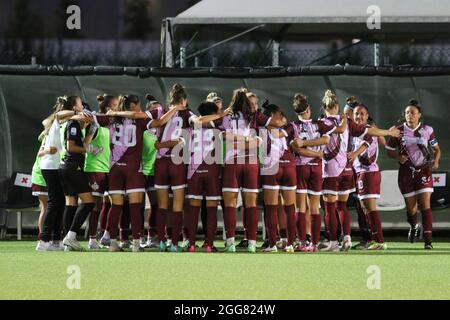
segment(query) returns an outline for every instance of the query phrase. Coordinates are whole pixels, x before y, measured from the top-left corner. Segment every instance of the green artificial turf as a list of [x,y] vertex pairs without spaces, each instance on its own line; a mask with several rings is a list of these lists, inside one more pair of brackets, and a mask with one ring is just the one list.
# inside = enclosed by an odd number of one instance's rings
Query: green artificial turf
[[[208,254],[201,251],[197,253],[160,253],[155,251],[142,253],[109,253],[105,251],[89,252],[34,252],[35,242],[2,241],[0,245],[0,299],[450,299],[450,243],[436,242],[434,251],[424,251],[422,243],[389,242],[389,250],[381,252],[353,251],[346,253],[299,253],[249,254],[244,251],[233,254],[218,253]],[[80,289],[68,289],[67,281],[70,276],[67,272],[69,266],[79,266],[80,274]],[[367,284],[371,265],[380,270],[380,289],[369,289]]]

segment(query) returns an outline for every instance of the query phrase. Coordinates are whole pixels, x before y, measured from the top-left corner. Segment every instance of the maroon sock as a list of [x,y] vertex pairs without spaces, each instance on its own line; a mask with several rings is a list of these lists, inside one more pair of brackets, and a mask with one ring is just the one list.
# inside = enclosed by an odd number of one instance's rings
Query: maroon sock
[[423,232],[424,240],[427,241],[431,242],[432,240],[432,211],[430,208],[428,209],[421,210],[422,214],[422,218]]
[[337,209],[339,216],[340,222],[342,226],[344,235],[351,235],[351,225],[350,216],[347,207],[347,202],[342,201],[338,201],[337,204]]
[[122,241],[124,241],[129,240],[130,228],[130,224],[131,220],[129,202],[127,201],[125,202],[124,203],[122,213],[120,219],[120,237]]
[[119,223],[120,217],[122,213],[123,209],[123,205],[112,205],[108,215],[107,224],[106,230],[109,232],[111,240],[112,239],[117,239]]
[[142,204],[140,203],[132,203],[134,204],[129,204],[129,208],[131,223],[132,236],[134,240],[140,239],[141,235],[142,227],[142,218],[143,220],[142,211]]
[[362,238],[362,240],[367,242],[371,241],[371,237],[369,228],[368,223],[368,218],[364,211],[359,202],[358,202],[356,206],[356,209],[358,217],[358,224],[359,228]]
[[413,214],[409,212],[407,212],[407,221],[410,225],[412,227],[416,226],[417,222],[417,212]]
[[244,238],[247,239],[248,239],[248,233],[246,217],[246,212],[244,207],[243,205],[240,209],[242,218],[242,223],[244,230]]
[[156,220],[157,222],[157,228],[158,240],[161,241],[165,241],[166,239],[165,235],[166,219],[167,209],[159,208],[158,207]]
[[[296,230],[297,232],[296,218],[295,205],[286,205],[288,206],[284,206],[284,211],[286,215],[287,225],[287,237],[288,241],[287,245],[292,245],[295,240]],[[286,234],[285,236],[281,235],[282,238],[286,238]],[[280,234],[282,233],[280,229]],[[285,231],[286,233],[286,229],[284,229]]]
[[217,227],[217,207],[207,207],[207,240],[206,240],[209,245],[213,246],[214,239],[216,235]]
[[92,239],[96,238],[98,224],[99,216],[100,212],[96,210],[92,210],[89,217],[89,237]]
[[183,213],[181,212],[172,212],[171,216],[172,234],[172,242],[174,246],[178,245],[178,242],[182,228],[183,222]]
[[331,242],[332,241],[337,241],[337,233],[338,223],[336,215],[336,202],[324,202],[326,220],[328,217],[328,221],[329,225],[327,226]]
[[384,243],[384,238],[382,228],[381,220],[377,211],[371,211],[370,213],[369,211],[369,216],[371,223],[372,239],[379,243]]
[[104,202],[101,210],[99,219],[100,221],[100,227],[101,231],[107,230],[106,229],[108,216],[111,209],[111,203],[109,202]]
[[268,228],[268,238],[270,247],[272,247],[276,245],[277,237],[277,227],[278,223],[277,219],[278,213],[278,205],[266,205],[265,208],[266,209],[265,213],[266,221]]
[[297,231],[298,237],[300,241],[306,241],[306,213],[302,212],[298,212],[297,219]]
[[187,233],[189,234],[189,239],[190,245],[195,245],[196,238],[197,232],[199,215],[200,211],[200,206],[189,206],[188,211],[187,209],[186,221],[188,229]]
[[223,212],[224,218],[224,224],[226,232],[226,237],[229,238],[235,237],[236,223],[236,208],[234,207],[225,207],[224,214]]
[[[247,225],[248,233],[247,231],[248,240],[252,240],[256,241],[257,236],[258,222],[258,208],[256,207],[247,207],[246,210],[246,217]],[[277,223],[277,218],[276,221]]]
[[321,215],[319,214],[312,214],[311,212],[311,231],[312,243],[315,245],[317,245],[320,239],[321,221]]
[[151,205],[151,207],[148,218],[148,236],[150,237],[154,237],[157,233],[157,215],[158,205]]

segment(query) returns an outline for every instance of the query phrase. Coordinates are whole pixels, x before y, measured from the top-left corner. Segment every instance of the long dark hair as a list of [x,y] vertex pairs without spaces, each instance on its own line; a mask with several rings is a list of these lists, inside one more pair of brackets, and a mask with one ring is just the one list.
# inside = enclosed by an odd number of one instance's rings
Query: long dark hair
[[131,103],[138,104],[140,101],[139,97],[136,95],[135,95],[129,94],[131,95],[126,95],[122,96],[122,102],[121,107],[122,111],[129,111],[130,109]]
[[410,107],[415,107],[418,111],[418,112],[422,114],[422,115],[419,122],[424,123],[424,119],[421,105],[420,105],[418,100],[413,98],[414,99],[410,99],[408,103],[405,107],[405,109],[398,120],[399,124],[405,123],[406,121],[406,108]]
[[81,99],[80,98],[79,96],[68,96],[70,97],[65,97],[65,100],[62,106],[61,110],[73,110],[73,108],[76,104],[77,103],[77,99]]
[[187,99],[187,94],[185,89],[181,84],[175,83],[177,84],[174,84],[169,94],[168,102],[172,105],[175,105],[182,102],[182,101]]
[[105,94],[97,96],[97,100],[99,104],[99,109],[102,114],[106,114],[111,105],[112,101],[118,98],[118,97],[112,95]]
[[238,112],[242,112],[244,118],[247,124],[251,123],[253,118],[253,114],[251,110],[250,103],[250,102],[247,96],[247,91],[244,89],[239,89],[235,90],[231,101],[230,106],[232,109],[234,114],[237,114]]
[[293,106],[294,110],[297,114],[301,114],[305,112],[309,106],[309,104],[305,95],[301,93],[296,93],[293,100]]

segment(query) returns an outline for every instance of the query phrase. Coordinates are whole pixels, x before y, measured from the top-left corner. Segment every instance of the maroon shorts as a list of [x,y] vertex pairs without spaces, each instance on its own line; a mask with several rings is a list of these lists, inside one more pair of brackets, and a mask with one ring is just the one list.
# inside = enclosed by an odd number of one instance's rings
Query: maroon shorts
[[258,178],[259,174],[259,164],[250,164],[225,164],[223,171],[223,179],[222,192],[238,192],[241,188],[243,192],[259,192],[259,182]]
[[360,200],[367,199],[376,199],[380,198],[381,173],[378,171],[373,172],[361,172],[357,174],[357,187],[358,197]]
[[43,195],[44,196],[48,196],[48,188],[46,187],[34,184],[32,184],[32,195],[35,196],[39,196]]
[[221,179],[221,166],[216,164],[208,165],[202,164],[187,182],[188,186],[187,193],[187,198],[201,200],[204,198],[207,200],[222,200]]
[[322,195],[323,176],[323,172],[322,165],[318,165],[301,165],[297,166],[297,193],[307,193],[313,195]]
[[155,191],[155,179],[154,175],[150,175],[152,176],[144,176],[146,185],[145,186],[147,192],[151,191]]
[[427,167],[421,168],[423,169],[413,171],[410,167],[400,166],[399,170],[398,179],[398,184],[401,192],[405,198],[414,196],[418,194],[428,192],[432,193],[434,191],[433,186],[432,172],[431,168]]
[[187,165],[182,163],[180,164],[174,164],[170,158],[166,157],[161,157],[163,158],[156,159],[155,168],[155,185],[154,185],[156,189],[167,189],[171,188],[173,190],[184,188],[186,187],[187,173]]
[[323,187],[323,194],[336,195],[334,196],[343,195],[347,195],[351,193],[356,191],[353,171],[343,171],[341,175],[337,177],[330,177],[324,178]]
[[92,190],[92,195],[95,196],[99,197],[103,197],[108,190],[108,173],[88,173],[89,180],[89,184]]
[[268,175],[263,175],[261,176],[263,183],[263,189],[270,190],[297,190],[297,174],[295,165],[285,166],[280,165],[276,174]]
[[129,167],[123,165],[119,165],[115,164],[111,169],[109,175],[109,194],[121,194],[123,195],[131,193],[141,192],[145,192],[145,181],[144,176],[142,172],[137,172],[139,171],[135,169],[131,171]]

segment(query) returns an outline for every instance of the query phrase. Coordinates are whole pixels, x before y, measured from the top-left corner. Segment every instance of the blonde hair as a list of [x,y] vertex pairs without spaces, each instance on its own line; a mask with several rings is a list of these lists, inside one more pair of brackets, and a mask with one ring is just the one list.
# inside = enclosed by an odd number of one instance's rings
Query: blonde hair
[[44,130],[40,133],[38,137],[38,141],[42,142],[46,135],[47,136],[50,129],[53,123],[56,118],[56,113],[61,110],[63,106],[67,101],[67,96],[61,96],[57,97],[55,105],[53,107],[53,113],[43,120],[42,123]]
[[252,92],[247,92],[246,94],[247,98],[250,98],[248,99],[253,98],[257,98],[257,95]]
[[210,92],[207,96],[206,101],[208,102],[212,102],[214,103],[218,101],[222,101],[224,100],[220,97],[218,95],[216,92]]
[[331,91],[331,90],[327,89],[322,100],[322,106],[325,110],[329,110],[334,108],[338,103],[336,95]]

